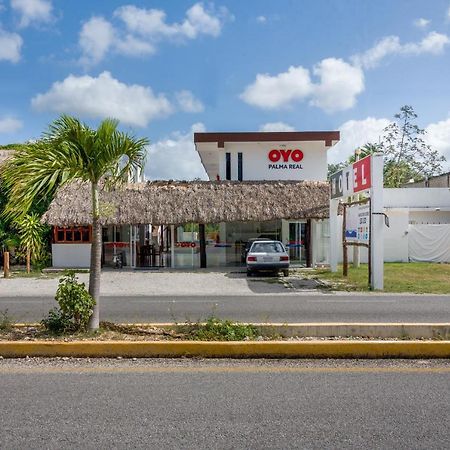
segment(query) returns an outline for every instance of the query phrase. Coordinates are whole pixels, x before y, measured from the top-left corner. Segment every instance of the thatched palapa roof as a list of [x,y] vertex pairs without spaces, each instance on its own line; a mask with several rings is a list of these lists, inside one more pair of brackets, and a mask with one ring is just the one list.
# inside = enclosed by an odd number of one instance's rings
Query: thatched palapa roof
[[[329,186],[327,182],[305,181],[169,181],[153,181],[144,183],[137,183],[102,191],[100,195],[101,211],[101,221],[104,225],[139,224],[154,224],[213,223],[239,221],[264,221],[278,219],[328,218],[329,200]],[[60,188],[43,219],[47,223],[53,225],[86,225],[92,223],[90,189],[87,184],[75,183]]]

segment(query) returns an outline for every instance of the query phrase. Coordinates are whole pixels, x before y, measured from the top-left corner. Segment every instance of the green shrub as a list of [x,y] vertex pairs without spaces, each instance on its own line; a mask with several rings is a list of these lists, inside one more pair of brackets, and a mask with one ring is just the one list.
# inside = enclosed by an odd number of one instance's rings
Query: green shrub
[[205,324],[195,324],[191,330],[192,339],[199,340],[237,341],[256,338],[258,334],[257,328],[253,325],[230,321],[231,320],[222,320],[215,317],[210,317]]
[[92,314],[95,301],[87,291],[84,283],[79,283],[74,271],[67,271],[63,277],[59,280],[59,284],[55,298],[59,305],[59,309],[54,309],[50,311],[48,317],[41,322],[47,330],[57,333],[73,331],[82,331],[86,330],[89,319]]
[[47,331],[55,334],[59,334],[73,330],[73,323],[67,317],[62,314],[61,310],[57,309],[58,308],[54,308],[48,312],[48,316],[41,321],[41,323]]
[[8,313],[7,309],[3,311],[0,311],[0,331],[8,331],[12,330],[13,322]]

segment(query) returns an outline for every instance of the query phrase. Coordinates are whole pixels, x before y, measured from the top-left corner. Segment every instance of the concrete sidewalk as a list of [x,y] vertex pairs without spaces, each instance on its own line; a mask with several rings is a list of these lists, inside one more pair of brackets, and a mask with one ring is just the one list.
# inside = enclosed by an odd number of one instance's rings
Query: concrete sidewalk
[[[318,284],[313,280],[295,279],[296,289],[286,285],[290,278],[279,278],[279,283],[273,277],[247,278],[244,268],[237,268],[226,271],[222,270],[191,271],[169,270],[140,270],[136,271],[126,270],[106,270],[102,272],[101,283],[101,295],[110,296],[156,296],[160,295],[187,296],[236,296],[260,294],[287,294],[291,292],[297,293],[304,291],[310,294],[316,290]],[[6,279],[0,278],[0,297],[37,296],[53,296],[56,291],[59,278],[57,274],[48,274],[48,277],[34,278],[14,278]],[[77,275],[80,280],[88,285],[89,273],[81,273]]]

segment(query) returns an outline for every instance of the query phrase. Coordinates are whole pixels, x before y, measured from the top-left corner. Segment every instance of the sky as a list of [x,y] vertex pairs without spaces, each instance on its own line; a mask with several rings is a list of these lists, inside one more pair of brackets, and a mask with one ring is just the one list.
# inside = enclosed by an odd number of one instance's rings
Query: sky
[[412,105],[418,115],[418,125],[427,130],[426,141],[450,160],[450,0],[232,0],[201,2],[183,0],[159,1],[76,0],[0,0],[0,144],[16,143],[38,138],[61,113],[72,114],[94,127],[105,117],[119,118],[121,129],[150,139],[146,169],[148,179],[189,179],[206,176],[193,145],[193,131],[304,131],[341,130],[341,142],[329,151],[329,162],[342,162],[361,144],[378,141],[384,129],[403,105]]

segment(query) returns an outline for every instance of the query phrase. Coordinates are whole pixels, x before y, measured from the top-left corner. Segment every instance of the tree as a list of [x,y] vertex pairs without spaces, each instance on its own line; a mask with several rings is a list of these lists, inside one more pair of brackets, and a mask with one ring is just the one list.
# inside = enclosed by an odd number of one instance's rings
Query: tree
[[[400,112],[394,116],[395,120],[383,130],[383,136],[380,143],[367,143],[360,148],[360,159],[372,154],[380,152],[384,154],[384,186],[393,188],[399,187],[412,179],[417,180],[439,174],[442,170],[442,164],[445,160],[445,157],[425,143],[423,136],[427,133],[413,122],[418,117],[412,107],[406,105],[400,108]],[[328,165],[328,176],[349,164],[354,163],[356,159],[355,154],[348,158],[347,163]]]
[[10,218],[20,219],[26,214],[37,197],[51,195],[56,188],[75,180],[89,183],[91,187],[91,200],[93,239],[91,249],[89,292],[96,302],[89,326],[90,330],[98,329],[99,321],[101,254],[101,229],[99,203],[99,193],[102,188],[101,182],[112,185],[126,181],[129,173],[133,170],[141,170],[145,159],[145,147],[150,142],[145,138],[139,139],[129,134],[118,131],[118,121],[109,118],[101,122],[97,129],[93,129],[71,116],[63,115],[51,124],[42,139],[16,151],[12,157],[8,159],[2,171],[2,176],[9,189],[9,199],[5,212]]
[[27,273],[30,273],[31,269],[31,262],[36,262],[40,257],[43,247],[43,243],[45,227],[40,221],[40,217],[36,214],[32,213],[17,221],[17,226],[20,239],[20,245],[26,254],[26,261]]
[[400,112],[394,115],[395,120],[384,129],[384,135],[380,145],[380,149],[384,154],[385,167],[384,174],[386,187],[398,187],[412,179],[423,178],[438,174],[442,171],[442,162],[446,160],[438,151],[433,149],[425,143],[423,137],[427,131],[420,128],[414,122],[417,116],[412,106],[406,105],[400,108]]

